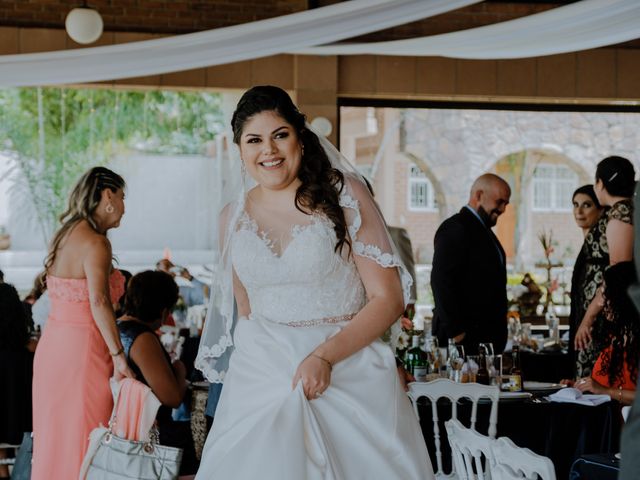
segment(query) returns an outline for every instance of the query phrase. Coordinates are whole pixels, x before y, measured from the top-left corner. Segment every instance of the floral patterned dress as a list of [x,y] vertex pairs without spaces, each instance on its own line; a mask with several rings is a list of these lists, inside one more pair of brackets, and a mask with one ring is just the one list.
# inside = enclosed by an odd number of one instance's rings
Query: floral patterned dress
[[[572,332],[576,332],[585,313],[597,290],[603,284],[603,274],[609,263],[609,250],[606,237],[606,229],[609,221],[615,219],[631,224],[633,219],[633,205],[631,200],[622,200],[604,212],[598,221],[591,229],[585,238],[581,254],[584,259],[584,273],[581,280],[577,283],[576,302],[572,304],[571,323]],[[576,359],[576,377],[585,377],[590,376],[594,365],[601,351],[609,345],[610,325],[601,313],[594,323],[592,333],[592,342],[588,348],[577,352]]]

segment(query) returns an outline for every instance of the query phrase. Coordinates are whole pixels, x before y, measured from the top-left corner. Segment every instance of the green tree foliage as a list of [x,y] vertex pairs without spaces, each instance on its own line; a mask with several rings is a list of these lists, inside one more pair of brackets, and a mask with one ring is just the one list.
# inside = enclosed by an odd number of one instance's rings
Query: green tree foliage
[[0,148],[14,158],[21,174],[13,190],[27,197],[35,208],[38,224],[46,240],[57,226],[57,218],[64,209],[69,191],[82,173],[93,165],[107,165],[115,155],[130,150],[169,154],[202,154],[206,144],[223,130],[220,95],[198,92],[155,91],[130,91],[103,89],[43,88],[0,89]]

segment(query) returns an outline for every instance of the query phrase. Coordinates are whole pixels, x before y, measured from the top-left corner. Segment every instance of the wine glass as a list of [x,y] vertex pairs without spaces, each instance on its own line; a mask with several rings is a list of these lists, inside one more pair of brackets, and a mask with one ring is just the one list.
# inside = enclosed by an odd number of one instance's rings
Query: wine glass
[[480,352],[484,346],[486,358],[486,364],[485,366],[489,372],[490,377],[495,376],[492,372],[492,369],[495,370],[493,366],[494,366],[494,348],[492,342],[485,342],[483,343],[479,343],[479,347],[478,351]]

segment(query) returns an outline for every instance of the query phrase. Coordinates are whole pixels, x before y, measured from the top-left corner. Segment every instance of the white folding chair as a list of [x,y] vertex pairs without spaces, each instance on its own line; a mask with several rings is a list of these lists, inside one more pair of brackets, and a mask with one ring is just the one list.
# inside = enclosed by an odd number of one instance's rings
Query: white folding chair
[[549,458],[535,454],[529,449],[516,446],[508,437],[502,437],[492,442],[491,447],[491,469],[493,480],[556,480],[555,470],[553,464]]
[[415,413],[419,420],[419,414],[417,402],[420,397],[427,397],[431,403],[434,439],[436,450],[436,470],[435,474],[437,479],[455,478],[455,465],[452,461],[452,471],[447,474],[443,472],[440,432],[437,408],[437,401],[442,398],[450,399],[452,406],[452,418],[457,420],[457,404],[460,399],[467,398],[472,402],[471,421],[471,429],[476,430],[477,412],[477,406],[480,398],[487,398],[491,400],[491,405],[488,434],[490,438],[495,438],[497,429],[497,418],[498,412],[499,390],[498,386],[486,386],[474,383],[457,383],[447,379],[437,379],[430,382],[414,382],[410,384],[408,394],[412,402]]
[[491,444],[494,440],[475,431],[465,427],[457,420],[451,419],[445,423],[445,425],[452,454],[452,462],[455,466],[455,472],[459,480],[492,480],[490,467],[491,461]]

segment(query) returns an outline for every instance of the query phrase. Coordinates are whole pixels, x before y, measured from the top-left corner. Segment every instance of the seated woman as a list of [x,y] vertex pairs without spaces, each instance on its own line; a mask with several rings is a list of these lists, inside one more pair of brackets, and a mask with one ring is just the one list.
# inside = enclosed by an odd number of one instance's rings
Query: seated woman
[[[28,319],[16,289],[11,285],[0,281],[0,444],[19,445],[22,439],[23,433],[31,430],[32,403],[31,388],[33,361],[33,354],[36,342],[30,339],[28,323]],[[0,479],[10,478],[7,465],[0,464]],[[0,448],[0,459],[6,458],[10,453],[4,448]]]
[[160,271],[144,271],[132,277],[129,282],[125,298],[124,315],[118,319],[117,324],[127,360],[130,367],[136,374],[137,379],[149,386],[162,404],[158,412],[157,419],[161,445],[183,448],[181,474],[193,474],[198,469],[189,422],[174,422],[171,417],[171,409],[180,406],[186,391],[187,383],[185,378],[186,372],[183,362],[177,360],[172,363],[155,332],[173,309],[178,298],[178,288],[171,275]]
[[599,394],[605,394],[625,405],[630,405],[634,401],[638,372],[638,358],[640,354],[639,336],[640,332],[640,317],[627,293],[628,287],[637,280],[633,262],[622,262],[611,266],[604,272],[604,312],[606,319],[612,322],[612,332],[610,344],[599,356],[595,364],[590,377],[582,378],[575,382],[575,387],[584,392],[589,392]]

